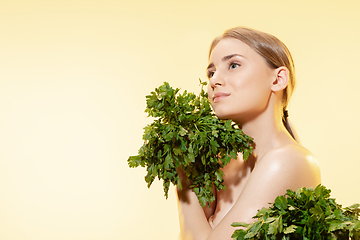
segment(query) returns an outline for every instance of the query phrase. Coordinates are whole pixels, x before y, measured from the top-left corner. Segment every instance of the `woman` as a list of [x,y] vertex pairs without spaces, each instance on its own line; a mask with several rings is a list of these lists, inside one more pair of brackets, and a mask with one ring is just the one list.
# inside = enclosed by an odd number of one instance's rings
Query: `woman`
[[252,222],[257,210],[267,206],[275,200],[276,196],[285,194],[287,189],[295,190],[301,187],[316,187],[320,182],[320,172],[318,164],[310,152],[297,141],[291,130],[287,117],[287,106],[295,84],[294,68],[292,58],[286,46],[274,36],[248,28],[238,27],[229,30],[213,41],[210,49],[207,73],[209,79],[208,90],[209,99],[216,114],[220,119],[231,119],[242,126],[244,133],[254,138],[255,146],[252,156],[245,162],[240,154],[237,160],[232,160],[224,169],[224,183],[227,189],[216,192],[216,201],[202,209],[194,192],[189,188],[190,184],[188,180],[182,177],[182,189],[177,188],[181,235],[181,239],[192,240],[221,240],[230,239],[235,228],[230,225],[234,222]]

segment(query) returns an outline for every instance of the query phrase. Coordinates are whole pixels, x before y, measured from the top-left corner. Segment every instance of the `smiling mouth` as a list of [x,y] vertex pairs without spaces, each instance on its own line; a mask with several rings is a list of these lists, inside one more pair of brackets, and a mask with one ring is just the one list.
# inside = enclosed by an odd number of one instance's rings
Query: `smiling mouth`
[[218,102],[223,99],[231,95],[228,93],[220,93],[222,92],[214,94],[212,98],[214,103]]

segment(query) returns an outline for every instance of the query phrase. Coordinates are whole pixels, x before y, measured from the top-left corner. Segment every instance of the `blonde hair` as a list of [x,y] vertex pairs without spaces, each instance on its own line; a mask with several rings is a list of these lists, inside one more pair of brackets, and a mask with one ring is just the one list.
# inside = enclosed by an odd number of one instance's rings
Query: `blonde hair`
[[230,29],[226,31],[220,36],[214,39],[211,44],[209,54],[209,58],[214,48],[222,39],[227,38],[232,38],[237,39],[248,45],[252,49],[260,55],[265,59],[269,67],[275,69],[284,66],[288,69],[289,73],[289,77],[287,86],[283,91],[282,101],[283,113],[282,119],[284,125],[293,138],[298,141],[296,134],[291,127],[289,120],[287,118],[287,107],[291,96],[294,90],[295,86],[295,68],[293,59],[289,50],[284,43],[274,36],[270,34],[249,28],[243,27],[236,27]]
[[243,42],[260,55],[265,59],[269,67],[276,69],[284,65],[289,71],[289,78],[287,87],[283,91],[283,97],[282,102],[283,110],[285,111],[288,105],[291,96],[294,90],[295,86],[295,68],[292,56],[285,44],[273,35],[256,30],[244,27],[235,27],[237,28],[232,28],[226,31],[220,36],[214,39],[210,47],[209,56],[210,58],[211,53],[214,48],[222,39],[227,38],[234,38],[239,40]]

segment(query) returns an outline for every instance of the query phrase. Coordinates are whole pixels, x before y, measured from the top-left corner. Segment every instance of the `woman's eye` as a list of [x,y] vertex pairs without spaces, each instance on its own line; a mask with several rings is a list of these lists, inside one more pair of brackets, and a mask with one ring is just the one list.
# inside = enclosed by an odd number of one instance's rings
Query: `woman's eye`
[[209,79],[213,77],[214,73],[215,72],[208,72],[207,76]]
[[238,67],[241,65],[236,63],[231,63],[229,67],[229,69],[233,69]]

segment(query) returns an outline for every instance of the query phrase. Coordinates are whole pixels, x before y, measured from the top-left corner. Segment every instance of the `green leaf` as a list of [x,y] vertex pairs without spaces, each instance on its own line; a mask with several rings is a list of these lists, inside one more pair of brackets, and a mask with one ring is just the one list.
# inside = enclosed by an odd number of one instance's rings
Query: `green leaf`
[[309,209],[309,211],[315,215],[321,215],[323,212],[322,208],[317,204],[318,205],[316,205],[312,208]]
[[344,229],[345,226],[346,228],[346,223],[345,223],[338,221],[336,222],[334,222],[330,223],[330,224],[328,232],[333,232],[340,229]]
[[282,232],[280,231],[281,227],[280,225],[281,223],[281,216],[276,218],[275,219],[272,223],[269,224],[268,234],[272,235],[276,235],[278,232]]
[[243,159],[246,160],[249,158],[249,157],[252,151],[250,151],[252,150],[247,148],[244,150]]
[[350,206],[345,208],[345,210],[356,211],[360,211],[360,204],[359,203],[355,203],[357,204],[354,204]]
[[222,170],[220,169],[219,169],[215,172],[216,180],[220,182],[221,181],[223,180],[223,176],[224,174]]
[[285,211],[287,208],[287,200],[285,196],[278,196],[275,200],[274,206],[275,206],[281,211]]
[[174,149],[173,150],[175,155],[181,155],[182,151],[179,147],[174,147]]
[[189,132],[181,126],[180,125],[180,129],[179,134],[182,136],[184,136]]
[[195,162],[195,158],[194,154],[190,152],[187,157],[188,157],[189,161],[191,162]]
[[245,239],[249,238],[253,238],[259,231],[262,225],[262,223],[260,222],[255,222],[250,229],[248,229],[247,233],[244,237]]
[[201,197],[197,197],[199,198],[199,202],[203,208],[206,204],[208,199],[204,196],[199,196]]
[[278,218],[271,217],[267,218],[264,222],[265,223],[270,223],[276,220]]
[[138,156],[132,156],[130,157],[129,157],[128,161],[129,167],[133,168],[135,167],[139,167],[137,166],[141,165],[141,158]]
[[244,230],[242,229],[238,229],[236,230],[235,230],[231,237],[232,238],[235,240],[243,240],[245,239],[245,235],[248,233]]
[[231,225],[231,226],[236,227],[247,227],[251,224],[248,223],[242,222],[233,222]]
[[182,188],[182,186],[181,181],[179,177],[177,177],[177,185],[181,190]]
[[260,216],[268,214],[269,216],[269,214],[274,212],[274,210],[267,208],[263,207],[262,209],[258,210],[258,212],[256,216]]
[[165,159],[164,167],[165,169],[169,169],[171,164],[173,160],[171,155],[169,154],[168,153]]
[[288,227],[284,230],[284,234],[288,234],[292,233],[296,231],[297,227],[296,225],[292,225]]

